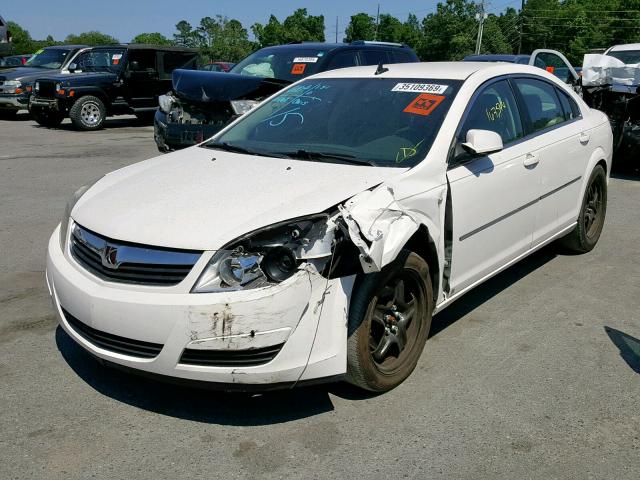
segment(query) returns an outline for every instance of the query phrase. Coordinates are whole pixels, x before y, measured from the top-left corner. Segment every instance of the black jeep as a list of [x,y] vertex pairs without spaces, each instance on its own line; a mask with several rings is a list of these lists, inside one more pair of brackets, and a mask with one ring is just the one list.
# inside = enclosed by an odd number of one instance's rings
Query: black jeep
[[160,94],[166,92],[171,85],[171,74],[175,68],[189,69],[197,67],[197,52],[193,49],[147,45],[115,45],[98,47],[83,53],[68,67],[71,72],[83,71],[69,75],[56,75],[39,78],[35,83],[29,105],[29,110],[36,121],[41,125],[48,127],[57,127],[67,115],[76,128],[82,130],[96,130],[102,127],[107,116],[125,114],[134,114],[142,120],[152,120]]
[[307,76],[324,71],[361,65],[418,62],[418,57],[408,46],[394,43],[355,41],[351,43],[335,44],[306,42],[269,47],[256,51],[234,66],[228,73],[176,70],[173,74],[173,90],[160,98],[154,122],[155,138],[159,150],[163,152],[195,145],[212,136],[238,116],[246,112],[260,101],[288,85]]

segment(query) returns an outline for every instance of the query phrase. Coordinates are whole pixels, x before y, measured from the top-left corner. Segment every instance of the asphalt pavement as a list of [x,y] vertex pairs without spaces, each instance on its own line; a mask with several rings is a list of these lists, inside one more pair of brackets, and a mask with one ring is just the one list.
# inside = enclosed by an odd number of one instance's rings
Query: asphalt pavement
[[227,394],[166,385],[103,367],[86,354],[58,327],[44,281],[45,249],[50,235],[63,214],[66,201],[76,188],[107,172],[157,155],[151,127],[141,125],[132,117],[112,118],[101,132],[74,132],[67,120],[58,131],[41,128],[22,114],[17,121],[0,121],[0,479],[286,478],[291,479],[397,478],[440,479],[638,479],[640,473],[640,177],[637,173],[615,173],[609,185],[609,205],[603,234],[595,250],[587,255],[563,255],[554,245],[546,248],[476,289],[434,318],[431,336],[415,372],[399,388],[381,395],[368,395],[342,384],[257,395]]

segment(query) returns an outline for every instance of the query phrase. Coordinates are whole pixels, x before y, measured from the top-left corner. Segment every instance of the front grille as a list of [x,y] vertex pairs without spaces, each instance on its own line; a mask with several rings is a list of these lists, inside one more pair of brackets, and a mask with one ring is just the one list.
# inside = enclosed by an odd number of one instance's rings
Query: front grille
[[37,92],[37,96],[44,98],[55,98],[55,82],[43,80],[38,80],[39,88]]
[[180,359],[179,363],[185,364],[205,366],[234,367],[247,367],[261,365],[269,362],[275,358],[282,348],[284,343],[277,345],[259,348],[240,350],[214,350],[192,349],[185,349]]
[[73,230],[71,237],[71,253],[75,260],[88,271],[102,279],[114,282],[155,286],[170,286],[178,284],[187,276],[203,252],[197,251],[178,250],[147,246],[113,240],[76,225]]
[[67,310],[62,309],[65,319],[75,332],[93,344],[99,347],[112,352],[136,357],[147,358],[153,358],[157,356],[163,348],[162,344],[151,343],[127,338],[111,334],[97,330],[85,324],[70,314]]

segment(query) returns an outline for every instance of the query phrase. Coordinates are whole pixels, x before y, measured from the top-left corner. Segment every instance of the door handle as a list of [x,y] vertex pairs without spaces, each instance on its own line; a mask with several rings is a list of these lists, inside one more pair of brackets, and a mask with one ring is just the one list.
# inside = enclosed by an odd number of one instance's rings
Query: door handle
[[538,155],[529,153],[528,155],[527,153],[523,161],[523,165],[528,168],[533,167],[535,167],[539,162],[539,157]]
[[581,133],[579,137],[579,140],[581,144],[586,144],[588,143],[590,139],[590,135],[586,133]]

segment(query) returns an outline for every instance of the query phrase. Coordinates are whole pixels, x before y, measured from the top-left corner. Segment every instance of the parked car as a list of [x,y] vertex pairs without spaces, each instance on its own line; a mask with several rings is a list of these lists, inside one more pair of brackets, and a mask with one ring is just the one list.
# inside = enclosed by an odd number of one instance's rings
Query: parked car
[[584,99],[588,105],[604,112],[609,116],[614,134],[614,146],[619,159],[633,162],[637,167],[640,144],[640,43],[632,44],[616,45],[607,49],[601,54],[587,54],[584,58],[582,81]]
[[558,51],[546,49],[537,49],[530,55],[489,54],[477,55],[470,55],[464,58],[463,61],[502,62],[532,65],[546,70],[555,75],[563,81],[572,85],[579,85],[579,74],[564,55]]
[[238,63],[227,74],[175,71],[173,77],[173,88],[171,92],[160,98],[160,105],[155,117],[154,125],[156,145],[161,152],[175,150],[199,143],[215,134],[233,119],[246,112],[260,101],[293,82],[312,74],[328,70],[360,65],[371,65],[410,62],[419,62],[418,56],[408,47],[400,44],[356,41],[349,44],[302,43],[268,47],[253,53]]
[[235,64],[228,62],[211,62],[213,63],[205,64],[199,69],[205,71],[222,72],[227,72],[231,70]]
[[65,75],[69,74],[68,66],[78,54],[89,49],[84,45],[64,45],[47,47],[37,52],[29,59],[25,65],[4,70],[0,70],[0,118],[9,119],[14,117],[19,110],[28,108],[29,101],[34,81],[46,72],[53,72]]
[[433,316],[482,282],[557,238],[576,252],[588,252],[596,245],[604,224],[613,137],[606,114],[589,108],[573,90],[552,74],[531,66],[464,62],[441,62],[359,67],[318,73],[279,92],[201,145],[122,168],[77,191],[49,241],[46,278],[62,328],[83,348],[106,363],[165,378],[209,382],[226,389],[278,388],[341,378],[370,391],[385,391],[401,383],[415,367],[427,339]]
[[40,125],[48,127],[57,127],[67,115],[76,129],[83,130],[94,130],[102,128],[108,115],[133,114],[144,120],[152,120],[157,104],[159,95],[167,90],[171,84],[171,74],[175,68],[196,68],[197,50],[187,48],[132,44],[96,47],[80,56],[69,68],[75,75],[64,75],[42,76],[35,82],[33,94],[30,99],[29,109],[34,118]]

